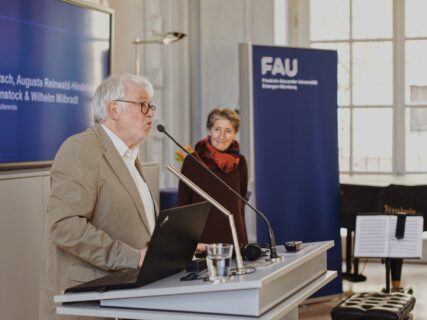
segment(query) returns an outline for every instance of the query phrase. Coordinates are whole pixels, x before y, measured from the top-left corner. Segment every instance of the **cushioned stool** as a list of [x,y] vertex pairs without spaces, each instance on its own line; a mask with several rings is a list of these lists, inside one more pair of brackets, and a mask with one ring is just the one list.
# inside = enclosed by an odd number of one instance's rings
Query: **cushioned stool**
[[404,320],[408,320],[412,318],[410,314],[415,304],[415,298],[411,295],[403,293],[388,293],[364,292],[362,293],[356,293],[351,296],[332,309],[331,314],[333,320]]

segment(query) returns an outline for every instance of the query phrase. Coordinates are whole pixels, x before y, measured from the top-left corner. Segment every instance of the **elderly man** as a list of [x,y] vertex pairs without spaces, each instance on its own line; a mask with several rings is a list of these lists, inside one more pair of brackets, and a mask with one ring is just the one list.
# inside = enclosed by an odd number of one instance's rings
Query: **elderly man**
[[153,88],[150,82],[142,77],[126,74],[112,76],[103,82],[97,89],[94,95],[92,104],[95,122],[93,127],[66,140],[57,153],[51,171],[51,193],[49,201],[48,213],[50,238],[55,247],[55,257],[50,268],[50,295],[57,294],[68,287],[106,275],[111,271],[141,266],[145,255],[147,243],[154,229],[157,208],[143,176],[137,156],[140,144],[148,138],[156,108],[151,103]]

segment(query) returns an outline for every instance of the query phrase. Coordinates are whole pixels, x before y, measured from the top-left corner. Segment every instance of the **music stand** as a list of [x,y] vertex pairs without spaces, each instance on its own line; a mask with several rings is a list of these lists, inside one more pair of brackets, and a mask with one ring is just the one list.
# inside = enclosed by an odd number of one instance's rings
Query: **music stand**
[[422,255],[423,216],[418,214],[386,214],[382,213],[374,214],[370,213],[366,214],[361,213],[356,216],[355,239],[355,248],[354,257],[381,258],[385,259],[386,275],[386,285],[385,292],[390,293],[390,262],[391,258],[405,258],[420,259]]
[[353,257],[354,245],[353,237],[355,226],[356,215],[360,212],[377,212],[380,210],[379,203],[380,196],[384,188],[380,186],[375,186],[340,183],[341,217],[341,226],[347,229],[346,246],[346,270],[343,274],[343,279],[353,282],[357,282],[366,281],[366,276],[359,273],[359,258]]

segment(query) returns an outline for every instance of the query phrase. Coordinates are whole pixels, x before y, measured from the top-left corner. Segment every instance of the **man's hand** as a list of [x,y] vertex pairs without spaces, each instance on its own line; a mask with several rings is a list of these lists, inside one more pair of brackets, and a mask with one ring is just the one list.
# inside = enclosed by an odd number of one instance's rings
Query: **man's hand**
[[138,265],[138,267],[141,267],[145,258],[146,252],[147,252],[147,248],[143,248],[145,249],[140,249],[140,257]]
[[207,249],[207,244],[203,243],[198,243],[196,250],[196,254],[197,253],[205,252]]
[[203,243],[198,243],[195,253],[196,254],[194,254],[196,258],[205,258],[207,254],[207,244]]

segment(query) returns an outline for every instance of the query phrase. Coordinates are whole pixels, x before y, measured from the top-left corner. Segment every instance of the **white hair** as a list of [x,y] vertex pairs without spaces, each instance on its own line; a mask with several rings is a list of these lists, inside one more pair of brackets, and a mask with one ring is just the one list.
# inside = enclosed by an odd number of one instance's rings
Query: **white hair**
[[108,115],[107,111],[107,107],[110,101],[124,98],[126,88],[129,83],[134,83],[143,86],[151,101],[153,96],[154,92],[153,86],[149,80],[142,76],[138,76],[130,74],[115,74],[117,75],[112,75],[101,83],[97,88],[94,94],[92,101],[92,109],[95,122],[100,122],[107,119]]

